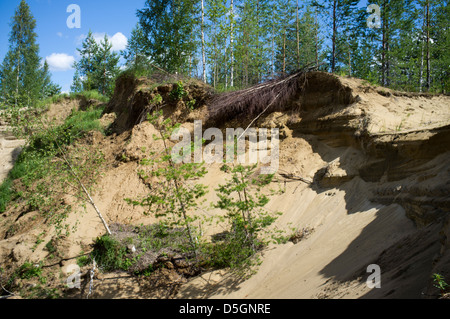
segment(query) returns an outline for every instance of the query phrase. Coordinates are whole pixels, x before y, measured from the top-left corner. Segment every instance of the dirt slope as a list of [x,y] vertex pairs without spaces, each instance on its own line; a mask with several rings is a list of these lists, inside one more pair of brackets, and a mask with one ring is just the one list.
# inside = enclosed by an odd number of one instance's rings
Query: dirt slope
[[[446,231],[441,222],[447,218],[449,207],[449,175],[450,171],[449,148],[450,101],[449,97],[406,94],[369,86],[356,79],[339,78],[338,86],[329,75],[317,73],[309,76],[309,87],[300,99],[301,110],[297,120],[282,113],[271,114],[259,123],[261,127],[277,126],[286,132],[280,147],[280,169],[316,182],[310,187],[302,182],[288,183],[285,194],[271,201],[271,208],[284,212],[280,225],[291,223],[295,227],[309,227],[314,229],[312,235],[295,245],[291,243],[275,247],[264,254],[264,260],[257,274],[245,282],[234,282],[219,276],[208,274],[183,286],[180,297],[195,297],[199,295],[216,298],[418,298],[437,293],[430,285],[430,275],[435,272],[448,274],[448,236],[438,233]],[[379,264],[382,274],[380,289],[371,289],[365,284],[369,274],[366,267],[371,264]],[[229,285],[229,289],[216,289],[222,285]]]
[[[292,227],[313,229],[301,242],[270,246],[264,253],[258,272],[248,280],[239,280],[223,270],[202,275],[182,282],[176,298],[433,298],[438,295],[430,279],[431,274],[440,273],[450,279],[449,225],[450,191],[450,98],[397,92],[368,85],[361,80],[338,77],[318,72],[308,74],[308,83],[304,92],[291,101],[292,106],[281,112],[267,112],[254,125],[260,127],[279,127],[281,133],[278,184],[273,185],[284,190],[283,194],[273,197],[268,209],[284,212],[276,226],[289,232]],[[147,88],[154,84],[142,79],[122,83],[105,110],[116,114],[112,135],[104,137],[95,133],[86,140],[87,146],[102,150],[107,159],[104,174],[92,196],[109,223],[149,224],[155,221],[151,216],[145,216],[142,210],[127,205],[123,199],[145,195],[148,189],[137,173],[144,150],[158,150],[158,144],[153,141],[154,127],[141,117],[153,97]],[[2,262],[20,264],[26,260],[39,261],[47,255],[42,246],[54,236],[47,225],[36,222],[33,229],[25,228],[10,237],[6,236],[5,223],[1,226],[0,257]],[[67,276],[67,268],[82,251],[86,251],[94,238],[105,232],[94,210],[88,206],[85,214],[73,214],[68,218],[71,224],[79,224],[76,231],[61,243],[59,249],[64,250],[64,258],[56,267],[53,285],[61,284]],[[164,289],[149,288],[148,284],[122,273],[98,275],[93,296],[99,298],[164,298],[169,296]],[[187,112],[184,105],[170,105],[164,109],[166,115],[176,117],[190,129],[194,119],[208,120],[207,92],[192,84],[188,92],[199,102],[194,112]],[[381,288],[370,288],[365,284],[369,274],[366,270],[371,263],[381,267]],[[212,188],[223,182],[225,176],[214,163],[202,182]],[[11,210],[3,215],[4,220],[15,217],[17,223],[32,219],[30,214],[20,217],[20,211]],[[221,124],[220,128],[246,126],[250,119],[237,118]],[[173,87],[167,84],[159,88],[161,95],[168,95]],[[35,246],[37,235],[46,229],[46,234],[41,244]],[[308,184],[298,180],[296,176],[313,182]],[[207,200],[214,201],[212,191]],[[213,228],[208,235],[221,230]],[[206,214],[219,213],[211,209]],[[104,118],[115,118],[106,113]]]

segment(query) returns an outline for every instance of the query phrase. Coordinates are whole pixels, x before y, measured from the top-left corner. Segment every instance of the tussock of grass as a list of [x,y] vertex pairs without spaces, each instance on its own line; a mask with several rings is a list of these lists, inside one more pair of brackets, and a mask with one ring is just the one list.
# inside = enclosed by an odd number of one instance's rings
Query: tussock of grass
[[4,212],[5,211],[8,204],[12,199],[13,195],[12,186],[12,180],[9,176],[0,186],[0,212]]
[[86,91],[74,93],[70,93],[69,98],[73,99],[76,98],[84,97],[89,100],[90,99],[98,100],[99,101],[104,103],[108,102],[109,98],[108,97],[101,94],[97,91],[93,90],[89,91]]

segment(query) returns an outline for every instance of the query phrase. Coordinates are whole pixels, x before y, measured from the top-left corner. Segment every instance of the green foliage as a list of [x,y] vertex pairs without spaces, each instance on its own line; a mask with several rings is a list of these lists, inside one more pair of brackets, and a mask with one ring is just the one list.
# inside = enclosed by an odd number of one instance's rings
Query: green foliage
[[[170,119],[164,119],[161,112],[156,112],[148,117],[150,122],[159,130],[159,136],[154,136],[154,140],[162,140],[164,144],[164,148],[163,153],[152,158],[141,161],[142,165],[153,167],[149,173],[140,172],[140,176],[152,176],[158,178],[158,182],[153,185],[150,194],[146,197],[139,201],[128,199],[125,200],[131,204],[144,206],[154,213],[156,217],[162,218],[172,226],[174,225],[186,227],[192,251],[196,254],[197,248],[197,242],[194,238],[192,223],[197,217],[188,214],[198,208],[198,202],[206,193],[206,187],[199,183],[191,184],[190,182],[205,175],[207,172],[202,163],[181,162],[182,158],[186,159],[186,153],[182,156],[172,151],[172,147],[169,146],[169,142],[172,135],[180,126],[179,124],[173,124]],[[188,157],[190,158],[192,150],[191,147]]]
[[435,283],[434,286],[435,287],[439,289],[441,294],[445,294],[448,289],[450,286],[445,282],[445,278],[441,274],[435,273],[432,276],[433,282]]
[[206,256],[208,256],[207,263],[210,266],[214,268],[223,268],[240,269],[252,266],[254,262],[251,258],[255,253],[254,248],[250,245],[248,245],[247,234],[246,230],[241,223],[235,226],[232,232],[227,232],[222,239],[211,243],[206,243],[203,247],[203,251]]
[[268,228],[277,219],[276,214],[272,214],[266,211],[263,207],[269,202],[269,198],[261,191],[271,182],[273,175],[261,175],[255,179],[254,176],[256,165],[252,166],[248,166],[238,165],[232,168],[225,165],[221,169],[229,173],[231,177],[226,184],[220,185],[216,191],[219,199],[214,207],[226,211],[225,220],[230,228],[222,240],[207,247],[207,249],[211,255],[211,264],[215,266],[237,268],[250,263],[250,257],[267,244],[269,240],[265,235],[269,233]]
[[89,100],[91,99],[106,103],[107,102],[109,101],[109,97],[102,94],[96,90],[89,90],[91,91],[86,91],[74,92],[70,93],[69,97],[73,99],[83,97]]
[[[61,194],[71,193],[82,199],[82,193],[80,189],[75,189],[70,185],[77,185],[78,181],[73,175],[62,158],[62,150],[72,146],[72,152],[67,152],[66,157],[72,164],[72,168],[83,181],[84,179],[86,185],[91,185],[98,175],[98,171],[103,161],[103,154],[82,149],[75,146],[77,140],[92,130],[103,131],[98,120],[102,112],[102,108],[83,111],[75,111],[66,119],[65,123],[59,126],[42,126],[29,137],[28,144],[20,154],[8,177],[0,187],[0,211],[5,211],[10,201],[19,198],[32,209],[40,212],[42,216],[46,217],[49,223],[54,224],[58,233],[70,232],[64,222],[71,208],[61,200]],[[17,186],[13,186],[16,180]]]
[[160,94],[156,94],[155,96],[150,103],[150,104],[154,105],[158,105],[161,104],[161,103],[163,100]]
[[[198,76],[200,46],[205,55],[205,69],[209,72],[207,80],[217,91],[226,91],[230,88],[244,88],[276,76],[292,72],[304,66],[319,64],[319,70],[366,79],[372,83],[406,91],[423,91],[427,89],[427,72],[430,76],[429,91],[448,92],[450,87],[450,49],[450,29],[449,21],[450,5],[448,1],[428,0],[375,0],[370,3],[380,6],[381,28],[369,28],[366,23],[369,16],[367,5],[355,0],[315,0],[311,1],[267,0],[226,1],[220,0],[197,1],[175,0],[146,1],[144,8],[138,11],[139,25],[135,28],[128,54],[130,64],[140,64],[138,57],[144,61],[149,60],[172,73],[187,73]],[[429,10],[428,24],[426,13],[427,6]]]
[[57,250],[55,246],[55,243],[53,239],[51,240],[45,245],[45,249],[51,254],[55,253]]
[[26,262],[18,269],[17,274],[20,279],[30,279],[34,277],[40,277],[42,273],[42,264],[33,264],[29,262]]
[[[42,286],[38,284],[35,287],[31,288],[31,291],[28,296],[24,296],[27,298],[32,299],[61,299],[62,297],[59,292],[57,288],[47,288]],[[45,282],[41,282],[41,284],[45,284]]]
[[196,21],[195,12],[195,2],[190,0],[147,0],[143,9],[138,10],[137,14],[144,41],[145,55],[152,58],[154,63],[171,74],[177,72],[180,74],[189,73],[189,57],[193,57],[196,50],[195,44],[195,25]]
[[146,48],[147,40],[144,34],[142,29],[138,23],[131,32],[131,36],[127,43],[126,49],[123,51],[121,51],[121,55],[126,59],[126,67],[134,72],[138,76],[142,76],[146,75],[149,67],[149,60],[146,55]]
[[186,106],[189,110],[193,111],[191,110],[194,110],[196,102],[198,102],[194,99],[190,100],[186,102]]
[[118,270],[116,269],[128,270],[130,265],[127,259],[127,250],[126,246],[121,245],[117,240],[108,235],[104,235],[104,236],[97,238],[94,244],[94,251],[93,256],[98,264],[102,266],[106,270]]
[[263,189],[271,183],[273,175],[262,175],[254,178],[256,166],[247,167],[240,165],[235,167],[223,166],[222,170],[231,175],[230,181],[216,189],[219,200],[213,207],[225,210],[226,214],[219,222],[224,223],[230,228],[221,239],[208,243],[196,234],[192,223],[199,218],[189,213],[197,210],[200,199],[206,194],[207,188],[203,185],[192,180],[205,176],[206,171],[202,164],[190,163],[193,146],[188,147],[188,154],[179,154],[169,146],[169,138],[180,125],[173,125],[170,119],[164,119],[159,111],[148,118],[160,132],[160,136],[154,136],[154,140],[161,139],[164,143],[164,151],[155,157],[141,161],[141,165],[150,167],[150,171],[140,170],[139,174],[141,178],[146,179],[152,175],[154,181],[149,195],[140,200],[126,199],[129,204],[144,206],[158,218],[162,218],[165,224],[171,227],[181,227],[186,229],[190,246],[189,250],[195,253],[203,263],[213,267],[230,267],[234,269],[242,269],[246,266],[254,264],[253,256],[271,241],[279,242],[282,237],[279,233],[268,229],[280,213],[273,214],[264,209],[269,200],[268,196],[263,193]]
[[41,68],[41,59],[39,56],[39,46],[36,41],[37,37],[35,30],[36,26],[36,22],[26,1],[22,0],[19,5],[11,22],[11,30],[9,40],[9,49],[4,58],[3,62],[0,66],[0,102],[8,106],[21,107],[34,107],[39,100],[60,92],[61,88],[57,85],[51,82],[48,66],[46,61]]
[[89,264],[90,264],[91,260],[89,256],[85,255],[83,256],[79,256],[81,257],[77,258],[77,264],[79,267],[83,267]]
[[41,70],[41,74],[42,84],[40,92],[40,99],[45,99],[49,97],[52,97],[56,95],[59,95],[61,91],[61,86],[60,86],[56,84],[51,81],[51,75],[49,70],[49,66],[46,60],[43,67]]
[[184,88],[184,86],[181,80],[175,84],[175,88],[171,91],[170,96],[172,99],[176,101],[183,100],[183,99],[187,94],[187,93]]
[[0,185],[0,212],[3,213],[6,209],[7,206],[12,199],[14,195],[14,193],[12,189],[12,182],[13,180],[9,177],[7,177]]
[[[91,263],[91,258],[95,259],[99,266],[108,271],[117,270],[123,270],[132,272],[138,275],[150,275],[154,270],[156,261],[154,258],[160,256],[166,256],[168,253],[182,255],[191,251],[186,235],[186,229],[180,228],[175,228],[162,221],[156,224],[145,226],[135,226],[123,225],[122,231],[120,228],[111,235],[105,235],[96,239],[91,257],[84,256],[82,260],[81,257],[78,262],[79,266]],[[134,252],[129,249],[130,245],[134,246]],[[128,237],[120,234],[129,233]],[[142,257],[147,256],[147,258]]]
[[71,87],[72,92],[90,91],[94,90],[105,96],[111,96],[114,90],[115,80],[119,73],[119,68],[118,64],[120,59],[119,55],[112,51],[112,45],[109,41],[106,35],[99,45],[96,42],[91,31],[90,31],[82,44],[82,48],[77,50],[79,51],[81,58],[79,61],[74,63],[75,72],[72,86]]

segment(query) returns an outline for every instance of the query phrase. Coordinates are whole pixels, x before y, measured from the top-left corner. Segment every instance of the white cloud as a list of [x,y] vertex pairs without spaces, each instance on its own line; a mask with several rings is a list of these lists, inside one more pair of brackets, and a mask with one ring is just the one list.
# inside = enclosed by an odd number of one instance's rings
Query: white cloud
[[[111,37],[110,35],[106,34],[109,42],[111,42],[113,51],[118,51],[123,50],[125,49],[128,42],[128,40],[126,36],[122,33],[121,32],[117,32]],[[100,33],[96,32],[92,34],[96,43],[100,44],[101,40],[102,42],[105,36],[105,33]],[[76,38],[76,42],[79,47],[85,39],[86,39],[87,35],[83,34],[82,34]]]
[[123,50],[125,49],[128,42],[128,41],[127,37],[120,32],[115,33],[110,40],[112,43],[112,48],[114,51],[118,51]]
[[68,55],[64,53],[52,53],[51,55],[46,57],[46,60],[48,64],[51,71],[66,71],[72,69],[72,66],[75,60],[76,59],[72,56]]
[[63,37],[63,36],[62,32],[57,32],[57,36],[59,37]]

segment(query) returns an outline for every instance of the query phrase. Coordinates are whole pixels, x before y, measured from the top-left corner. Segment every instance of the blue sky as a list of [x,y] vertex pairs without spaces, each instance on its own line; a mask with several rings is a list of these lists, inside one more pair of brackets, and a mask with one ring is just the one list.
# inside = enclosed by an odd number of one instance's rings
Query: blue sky
[[[83,38],[90,30],[99,38],[107,34],[113,43],[116,50],[123,49],[127,42],[133,28],[137,24],[136,10],[144,7],[145,0],[38,0],[26,0],[37,23],[36,30],[38,36],[37,40],[40,47],[40,56],[48,61],[52,72],[52,80],[60,85],[63,91],[70,91],[70,86],[72,82],[74,71],[70,66],[73,61],[79,58],[77,50],[81,45]],[[21,0],[0,0],[0,64],[8,50],[8,41],[10,30],[10,22]],[[71,4],[77,4],[81,10],[81,28],[69,28],[66,21],[73,12],[67,12],[67,7]]]

